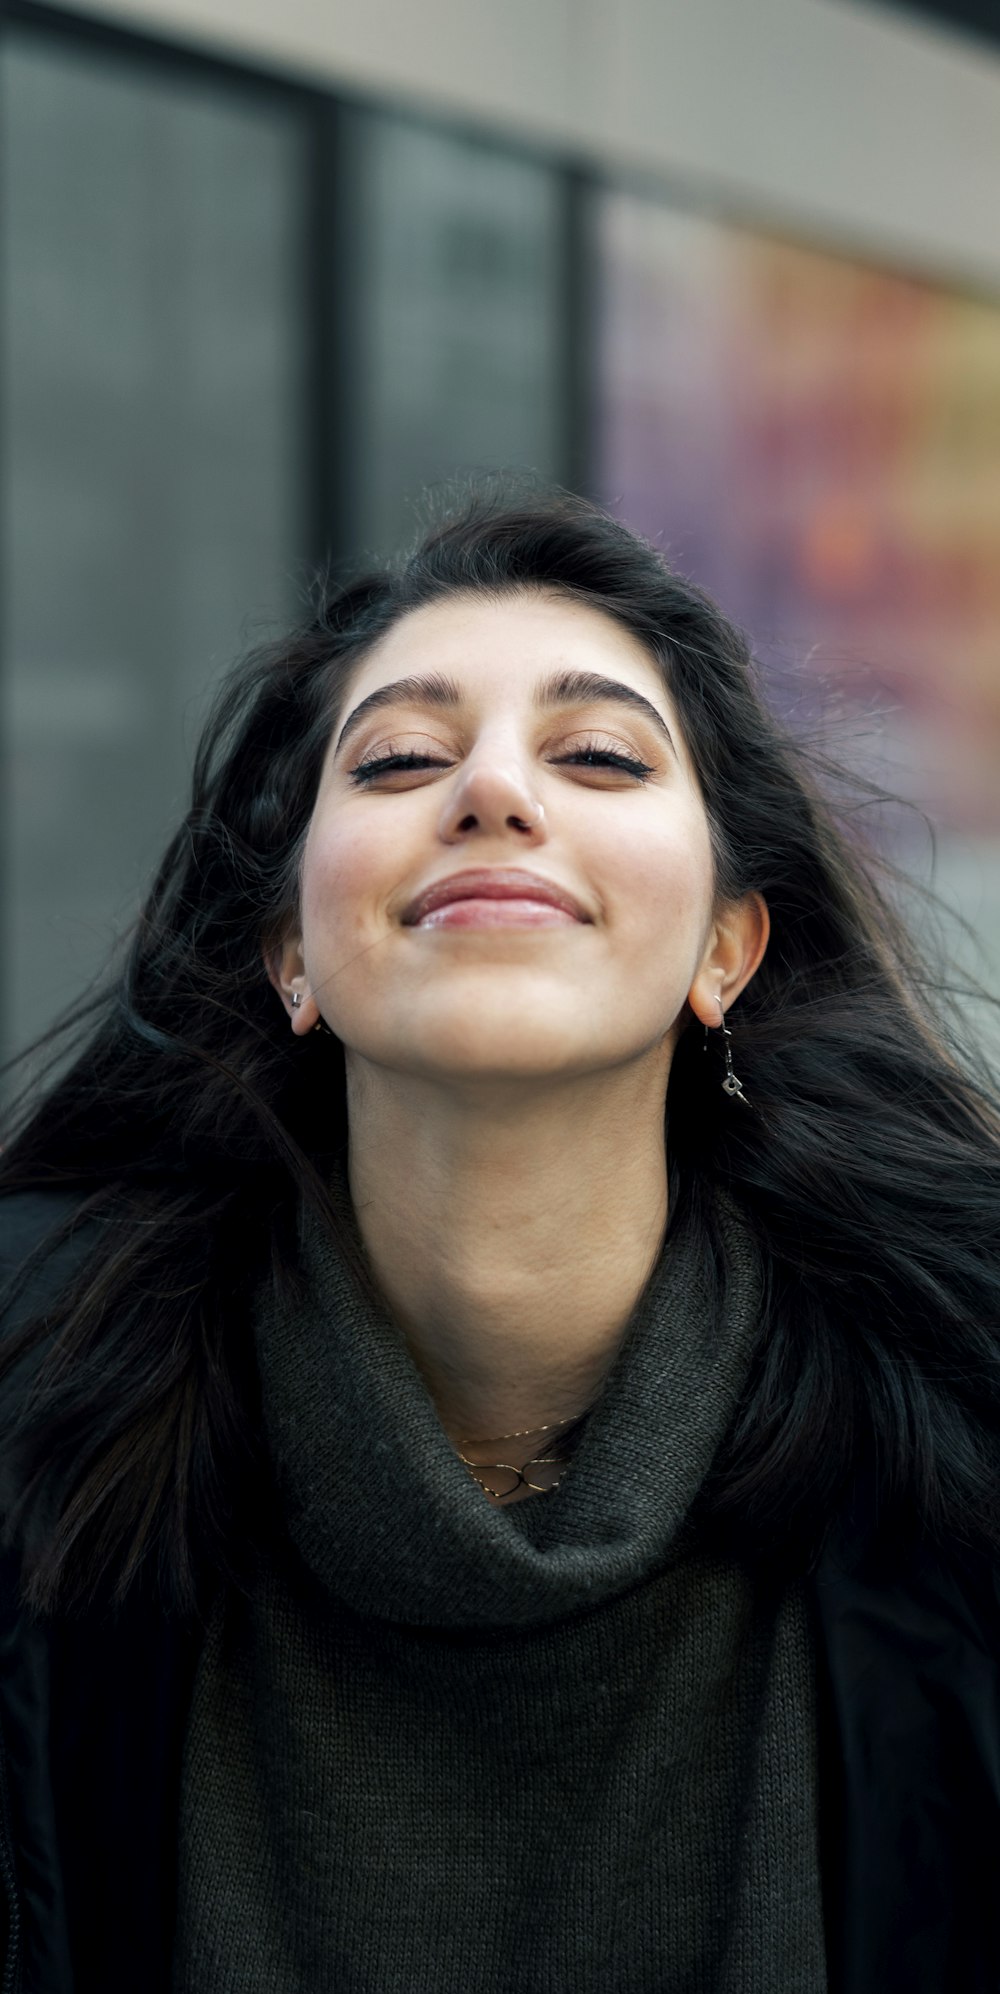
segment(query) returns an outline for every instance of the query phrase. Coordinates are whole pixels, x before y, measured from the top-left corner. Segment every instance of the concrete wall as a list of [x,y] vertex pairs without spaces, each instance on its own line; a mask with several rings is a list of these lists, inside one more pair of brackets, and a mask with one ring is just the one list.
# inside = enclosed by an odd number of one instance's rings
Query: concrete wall
[[480,122],[613,170],[666,177],[737,216],[744,215],[928,272],[1000,290],[1000,58],[987,47],[859,0],[614,0],[370,0],[124,0],[68,0],[77,11],[292,74]]

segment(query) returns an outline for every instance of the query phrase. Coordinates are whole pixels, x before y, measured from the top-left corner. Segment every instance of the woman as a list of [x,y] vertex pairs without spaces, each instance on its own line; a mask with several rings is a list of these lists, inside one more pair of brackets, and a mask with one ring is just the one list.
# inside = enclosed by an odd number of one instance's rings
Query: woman
[[547,1990],[758,1994],[995,1988],[1000,1983],[995,1559],[998,1540],[997,1115],[945,1041],[895,913],[759,698],[744,641],[710,602],[621,526],[578,500],[491,495],[441,523],[406,563],[337,593],[311,628],[232,678],[198,755],[192,808],[163,862],[115,988],[87,1014],[85,1042],[5,1150],[7,1575],[2,1655],[8,1985],[31,1990]]

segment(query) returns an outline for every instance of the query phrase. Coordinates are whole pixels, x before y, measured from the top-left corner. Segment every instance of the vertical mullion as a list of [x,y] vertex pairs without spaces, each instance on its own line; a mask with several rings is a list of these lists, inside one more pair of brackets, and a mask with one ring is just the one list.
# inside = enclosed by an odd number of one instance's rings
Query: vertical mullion
[[595,361],[597,284],[595,206],[596,186],[592,175],[575,166],[564,171],[564,249],[562,262],[564,285],[561,307],[562,378],[563,480],[569,489],[591,499],[597,496],[596,432],[597,412]]
[[305,460],[308,467],[309,558],[318,577],[337,576],[358,553],[353,527],[354,495],[361,462],[360,327],[364,267],[359,214],[358,151],[355,139],[356,115],[349,106],[329,96],[315,98],[312,113],[306,251],[308,262],[305,285],[309,358],[306,371]]

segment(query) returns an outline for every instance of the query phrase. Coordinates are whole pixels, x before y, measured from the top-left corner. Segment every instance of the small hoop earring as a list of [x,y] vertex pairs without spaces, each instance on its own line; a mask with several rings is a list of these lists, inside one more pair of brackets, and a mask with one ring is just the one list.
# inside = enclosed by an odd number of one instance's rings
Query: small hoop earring
[[[720,1011],[720,1029],[723,1035],[726,1069],[721,1084],[723,1091],[731,1098],[736,1098],[745,1105],[750,1105],[741,1083],[733,1068],[730,1044],[733,1035],[726,1023],[724,1008],[720,996],[717,1000]],[[704,1049],[708,1050],[709,1028],[705,1026]]]

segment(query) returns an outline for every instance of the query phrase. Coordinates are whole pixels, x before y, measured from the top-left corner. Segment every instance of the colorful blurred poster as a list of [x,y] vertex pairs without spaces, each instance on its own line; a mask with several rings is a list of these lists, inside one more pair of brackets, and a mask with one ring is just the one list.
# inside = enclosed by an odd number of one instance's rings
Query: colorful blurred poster
[[871,717],[868,772],[910,798],[1000,874],[1000,302],[987,302],[621,193],[609,193],[600,208],[598,485],[602,496],[713,594],[751,632],[780,701],[808,720],[822,710]]

